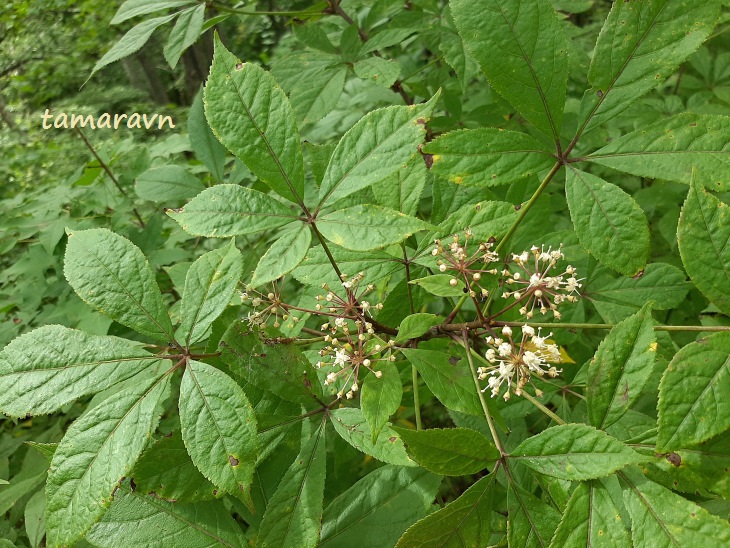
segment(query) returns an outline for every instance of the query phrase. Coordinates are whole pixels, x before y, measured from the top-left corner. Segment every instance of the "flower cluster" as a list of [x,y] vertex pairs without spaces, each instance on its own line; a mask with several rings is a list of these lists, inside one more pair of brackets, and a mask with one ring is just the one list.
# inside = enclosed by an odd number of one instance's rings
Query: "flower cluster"
[[316,297],[318,302],[315,307],[317,311],[336,316],[341,320],[346,317],[359,319],[364,321],[367,316],[371,315],[373,309],[379,310],[383,307],[382,303],[373,304],[362,298],[375,289],[371,283],[360,289],[365,274],[361,272],[351,277],[345,274],[341,274],[342,286],[346,292],[344,298],[333,290],[325,282],[321,287],[327,292]]
[[274,285],[271,291],[265,294],[258,291],[249,286],[247,286],[245,291],[241,293],[241,299],[242,303],[247,304],[253,309],[248,312],[245,321],[253,326],[262,327],[266,325],[272,316],[274,318],[273,327],[278,328],[282,325],[280,321],[286,321],[290,319],[295,323],[299,321],[298,317],[288,315],[280,294],[278,287]]
[[495,365],[488,367],[480,367],[477,371],[479,380],[489,379],[487,385],[482,391],[491,390],[491,396],[495,397],[501,392],[502,385],[506,383],[506,389],[503,395],[504,400],[509,399],[512,392],[519,397],[528,381],[535,389],[535,394],[539,397],[543,393],[530,381],[531,375],[555,377],[562,371],[557,369],[548,363],[559,363],[561,359],[559,348],[554,344],[546,342],[552,333],[543,337],[538,329],[537,334],[531,326],[526,325],[521,328],[522,336],[518,347],[512,337],[513,333],[511,327],[503,327],[502,332],[503,338],[487,337],[486,341],[489,347],[485,355],[487,362]]
[[558,261],[564,259],[561,249],[554,250],[549,246],[547,250],[533,246],[529,252],[525,251],[521,254],[512,256],[512,261],[516,266],[515,272],[506,269],[501,273],[509,278],[505,281],[509,285],[518,285],[518,289],[504,292],[502,298],[508,298],[512,297],[517,301],[524,301],[519,311],[529,319],[533,317],[536,307],[543,314],[551,311],[556,319],[560,319],[561,315],[557,308],[563,301],[576,302],[578,298],[575,294],[582,287],[575,275],[577,270],[569,264],[562,273],[555,275],[549,275],[551,270],[555,267]]
[[435,240],[436,247],[432,251],[433,257],[438,257],[437,263],[440,273],[452,272],[454,276],[451,280],[451,285],[457,286],[459,276],[464,279],[470,297],[486,297],[489,291],[480,285],[483,274],[498,274],[497,268],[488,269],[487,265],[499,261],[498,255],[492,251],[493,243],[489,242],[479,243],[473,251],[469,249],[470,241],[475,237],[469,228],[464,231],[463,244],[459,235],[453,235],[451,243],[445,244],[440,240]]
[[371,338],[372,327],[368,323],[358,320],[353,321],[355,329],[351,329],[350,322],[341,318],[337,318],[331,327],[326,324],[323,328],[327,327],[334,334],[325,336],[325,341],[329,344],[319,351],[320,361],[316,362],[315,367],[320,368],[330,367],[334,369],[327,374],[324,384],[329,385],[337,383],[339,379],[344,378],[337,396],[342,399],[343,395],[348,399],[352,399],[359,388],[359,376],[362,368],[369,370],[379,379],[383,373],[375,368],[378,362],[385,361],[395,361],[396,357],[392,353],[393,342],[383,343]]

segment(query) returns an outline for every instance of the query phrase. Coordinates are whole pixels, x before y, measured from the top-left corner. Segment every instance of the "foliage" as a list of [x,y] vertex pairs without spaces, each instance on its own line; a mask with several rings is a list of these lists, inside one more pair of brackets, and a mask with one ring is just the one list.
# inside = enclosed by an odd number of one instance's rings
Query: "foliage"
[[[729,542],[730,314],[730,139],[726,2],[710,0],[691,7],[667,0],[636,0],[632,2],[460,0],[290,2],[268,10],[186,0],[125,1],[110,20],[128,30],[88,69],[89,78],[140,51],[166,25],[171,29],[161,54],[173,70],[202,37],[215,42],[209,77],[187,113],[187,137],[110,139],[99,152],[85,139],[81,145],[95,157],[61,185],[49,180],[34,192],[22,184],[6,193],[0,308],[11,320],[0,332],[0,410],[5,414],[0,449],[2,535],[14,546],[395,546],[685,546]],[[236,40],[237,26],[251,24],[263,41],[252,54],[250,36]]]

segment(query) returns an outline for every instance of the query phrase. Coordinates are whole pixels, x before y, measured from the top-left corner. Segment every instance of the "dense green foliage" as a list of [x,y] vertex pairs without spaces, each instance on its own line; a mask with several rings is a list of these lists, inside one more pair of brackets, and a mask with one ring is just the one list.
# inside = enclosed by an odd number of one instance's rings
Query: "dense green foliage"
[[[251,546],[272,547],[701,546],[730,544],[730,164],[730,2],[555,0],[346,0],[273,2],[240,6],[191,0],[128,0],[116,6],[94,0],[23,1],[0,9],[0,50],[11,62],[0,69],[0,142],[10,152],[0,159],[0,312],[5,316],[0,331],[0,501],[2,546]],[[88,114],[157,112],[175,118],[175,128],[40,128],[44,109]]]

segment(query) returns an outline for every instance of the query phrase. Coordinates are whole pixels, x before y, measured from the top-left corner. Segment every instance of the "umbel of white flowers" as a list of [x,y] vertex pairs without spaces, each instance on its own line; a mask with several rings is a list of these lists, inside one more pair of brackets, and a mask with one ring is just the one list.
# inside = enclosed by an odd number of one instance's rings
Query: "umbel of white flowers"
[[501,273],[507,277],[506,284],[520,286],[517,290],[503,292],[502,298],[514,297],[517,301],[524,299],[524,303],[518,311],[529,319],[533,317],[535,308],[544,314],[551,310],[556,319],[560,319],[561,315],[556,306],[566,301],[573,303],[579,298],[574,294],[583,286],[575,276],[577,270],[569,264],[564,272],[556,275],[549,275],[551,270],[555,267],[558,261],[565,258],[560,248],[553,250],[549,246],[547,250],[533,246],[529,252],[525,251],[518,255],[512,255],[512,262],[517,267],[515,273],[505,268]]
[[[489,347],[485,354],[486,360],[494,366],[488,367],[480,367],[477,371],[479,380],[488,379],[487,385],[482,391],[491,389],[491,397],[497,396],[505,384],[504,400],[509,399],[511,392],[520,397],[526,384],[531,382],[531,375],[542,377],[547,376],[553,378],[563,371],[548,364],[560,362],[561,358],[558,346],[547,341],[552,333],[542,337],[540,330],[536,331],[530,326],[526,325],[521,328],[522,335],[518,346],[512,338],[513,332],[511,328],[506,326],[502,330],[503,338],[487,337],[486,342]],[[542,392],[533,385],[537,397],[541,396]]]

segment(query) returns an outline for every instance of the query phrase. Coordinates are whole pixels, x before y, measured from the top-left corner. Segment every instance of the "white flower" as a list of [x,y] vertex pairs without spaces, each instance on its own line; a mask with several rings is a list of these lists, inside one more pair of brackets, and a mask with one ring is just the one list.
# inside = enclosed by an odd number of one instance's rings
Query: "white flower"
[[350,361],[350,357],[344,348],[340,348],[335,351],[335,357],[334,364],[343,367]]

